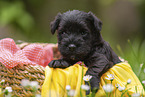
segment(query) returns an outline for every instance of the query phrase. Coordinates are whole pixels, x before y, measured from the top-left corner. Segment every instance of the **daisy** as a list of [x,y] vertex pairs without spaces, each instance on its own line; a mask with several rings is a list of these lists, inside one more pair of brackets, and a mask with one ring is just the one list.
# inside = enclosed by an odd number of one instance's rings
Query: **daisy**
[[115,84],[115,87],[118,88],[120,86],[117,82],[117,84]]
[[86,90],[86,91],[90,89],[91,88],[87,85],[81,85],[81,89]]
[[113,85],[111,84],[105,84],[107,85],[103,85],[103,87],[104,91],[108,93],[113,91],[114,89]]
[[74,96],[75,94],[75,90],[70,90],[68,93],[69,96]]
[[143,64],[144,63],[140,64],[141,69],[143,65]]
[[131,79],[128,79],[127,84],[130,84],[131,83]]
[[0,84],[4,83],[5,81],[3,78],[0,82]]
[[31,87],[39,88],[39,83],[36,81],[31,81],[30,84]]
[[133,92],[132,97],[140,97],[140,94],[138,93],[134,93]]
[[143,83],[141,84],[144,84],[145,87],[145,80],[141,82]]
[[83,77],[83,80],[87,82],[91,80],[90,79],[93,77],[91,75],[87,75]]
[[107,78],[106,76],[105,79],[112,81],[114,80],[114,75],[112,74],[108,75],[107,74]]
[[66,88],[66,90],[70,90],[71,89],[70,85],[67,85]]
[[41,97],[41,95],[40,94],[36,94],[35,97]]
[[21,85],[25,87],[30,85],[30,81],[27,79],[22,79],[21,81]]
[[125,87],[123,87],[119,86],[118,89],[121,93],[123,90],[125,90]]
[[8,92],[12,92],[12,87],[7,87],[4,89],[8,91]]

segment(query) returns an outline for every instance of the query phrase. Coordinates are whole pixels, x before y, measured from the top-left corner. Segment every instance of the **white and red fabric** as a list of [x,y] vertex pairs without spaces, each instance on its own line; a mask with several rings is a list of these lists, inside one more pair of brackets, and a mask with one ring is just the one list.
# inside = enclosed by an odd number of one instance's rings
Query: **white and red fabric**
[[45,67],[46,66],[47,66],[50,61],[53,60],[53,53],[52,46],[54,45],[48,44],[48,45],[44,47],[38,44],[31,44],[25,47],[21,50],[15,43],[13,39],[9,38],[5,38],[5,39],[0,40],[0,62],[6,66],[8,68],[12,68],[18,65],[18,64],[22,65],[23,64],[30,65],[28,64],[35,65],[41,65]]

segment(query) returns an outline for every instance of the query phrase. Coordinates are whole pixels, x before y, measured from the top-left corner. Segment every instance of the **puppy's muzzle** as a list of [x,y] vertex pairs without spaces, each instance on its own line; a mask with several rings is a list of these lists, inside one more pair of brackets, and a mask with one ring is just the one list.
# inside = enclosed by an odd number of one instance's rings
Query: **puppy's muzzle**
[[71,43],[68,47],[70,51],[74,51],[76,49],[76,45],[72,44]]

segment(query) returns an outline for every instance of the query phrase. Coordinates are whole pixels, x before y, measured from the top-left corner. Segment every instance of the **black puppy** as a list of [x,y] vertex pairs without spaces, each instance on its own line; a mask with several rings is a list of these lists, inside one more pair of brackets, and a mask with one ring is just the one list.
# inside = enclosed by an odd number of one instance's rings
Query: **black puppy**
[[[74,10],[72,11],[68,11],[62,14],[58,14],[53,22],[51,22],[51,32],[53,35],[57,29],[58,41],[58,48],[62,56],[62,59],[56,60],[51,61],[48,65],[51,67],[56,68],[65,68],[74,64],[79,61],[84,61],[85,64],[88,68],[86,75],[92,75],[92,79],[90,81],[91,86],[91,90],[95,90],[96,93],[99,88],[99,84],[101,75],[104,73],[115,64],[121,62],[118,57],[114,52],[106,41],[104,41],[100,33],[102,27],[102,23],[93,13],[89,12],[87,13],[82,11]],[[87,95],[89,92],[90,91],[87,91]]]

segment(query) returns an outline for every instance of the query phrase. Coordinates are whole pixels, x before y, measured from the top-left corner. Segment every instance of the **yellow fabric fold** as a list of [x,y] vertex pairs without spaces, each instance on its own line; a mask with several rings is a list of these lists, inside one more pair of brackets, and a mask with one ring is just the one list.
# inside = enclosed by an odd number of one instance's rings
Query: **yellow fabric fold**
[[[49,68],[48,65],[45,69],[45,80],[42,87],[42,91],[41,96],[44,97],[67,97],[67,94],[66,85],[70,85],[71,86],[71,90],[75,90],[74,97],[81,97],[81,95],[84,97],[85,95],[85,91],[81,90],[80,89],[81,84],[84,84],[84,82],[82,79],[82,75],[84,75],[88,68],[80,66],[79,64],[75,64],[75,65],[69,67],[65,69],[55,68]],[[139,80],[132,70],[129,64],[127,63],[120,63],[115,65],[111,68],[105,73],[101,76],[100,88],[96,94],[96,97],[106,97],[106,95],[111,95],[115,97],[120,97],[123,92],[127,91],[124,95],[124,96],[129,94],[136,93],[136,89],[137,91],[137,93],[143,94],[145,95],[143,87],[140,82]],[[123,87],[127,86],[126,87],[126,89],[122,92],[120,92],[116,87],[114,90],[111,94],[106,94],[104,90],[103,89],[103,85],[111,83],[111,81],[105,79],[108,75],[112,74],[114,75],[114,79],[112,82],[112,85],[115,87],[116,84],[118,84]],[[131,83],[126,86],[128,78],[129,79],[131,79]]]

